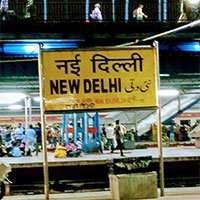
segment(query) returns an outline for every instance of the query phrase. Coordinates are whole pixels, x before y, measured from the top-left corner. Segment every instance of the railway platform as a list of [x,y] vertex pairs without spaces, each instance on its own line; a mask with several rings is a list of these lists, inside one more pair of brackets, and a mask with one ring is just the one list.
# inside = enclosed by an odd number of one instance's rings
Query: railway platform
[[[99,153],[94,153],[84,154],[80,157],[72,158],[54,158],[54,152],[48,152],[49,179],[52,191],[50,191],[50,198],[53,200],[61,199],[94,200],[105,200],[110,199],[109,183],[108,176],[108,165],[112,164],[115,159],[124,158],[120,156],[120,152],[117,151],[112,154],[108,151],[104,151],[103,154]],[[176,147],[163,147],[164,170],[165,176],[165,196],[157,198],[159,199],[167,200],[178,199],[185,200],[200,199],[200,149],[193,146],[180,145]],[[17,158],[5,157],[1,158],[1,160],[10,164],[12,168],[9,178],[13,183],[10,188],[11,194],[3,199],[6,200],[35,200],[44,199],[43,191],[44,187],[43,178],[43,157],[41,152],[38,156],[31,156]],[[151,171],[156,171],[159,176],[159,150],[156,146],[144,149],[124,150],[125,158],[150,157],[152,157],[150,168]],[[91,185],[98,187],[90,189]],[[57,180],[60,185],[55,185]],[[191,185],[187,183],[191,181]],[[82,188],[78,186],[85,186]]]
[[[182,187],[180,188],[165,188],[165,196],[159,196],[158,198],[154,198],[154,199],[163,200],[199,200],[200,198],[200,187]],[[92,192],[72,193],[68,193],[54,194],[50,194],[50,200],[112,200],[110,195],[110,191],[103,191],[99,192]],[[41,200],[45,199],[44,195],[40,194],[42,195],[27,195],[7,196],[2,199],[4,200]]]
[[[92,165],[105,164],[112,163],[114,159],[120,158],[120,154],[117,150],[112,154],[108,151],[104,151],[103,154],[99,153],[94,153],[82,154],[84,156],[72,158],[74,157],[60,158],[54,158],[54,153],[48,151],[48,166],[65,166],[88,165]],[[200,148],[196,148],[195,146],[188,146],[181,145],[174,147],[163,147],[163,157],[165,162],[178,161],[191,161],[195,160],[200,161]],[[14,158],[12,157],[2,157],[1,160],[11,165],[12,169],[17,168],[43,167],[43,158],[41,153],[37,156],[30,156]],[[155,147],[151,148],[140,149],[128,150],[124,150],[125,157],[127,158],[151,156],[153,162],[159,162],[159,149]]]

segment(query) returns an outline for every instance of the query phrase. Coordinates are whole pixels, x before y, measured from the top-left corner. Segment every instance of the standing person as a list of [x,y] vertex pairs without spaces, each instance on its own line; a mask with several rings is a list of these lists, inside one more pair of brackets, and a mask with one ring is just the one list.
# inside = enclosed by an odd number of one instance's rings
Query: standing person
[[77,146],[78,155],[81,155],[82,151],[82,140],[79,136],[79,138],[77,138],[76,146]]
[[24,138],[24,130],[21,123],[19,123],[17,128],[16,128],[14,132],[15,134],[15,139],[20,145],[21,143]]
[[8,13],[9,1],[7,0],[1,0],[0,9],[0,20],[1,20],[5,18],[7,21],[8,19]]
[[25,18],[31,19],[35,19],[36,15],[36,6],[34,4],[34,0],[28,0],[26,5],[25,14]]
[[100,9],[101,5],[98,3],[96,3],[92,12],[90,15],[90,16],[92,20],[101,22],[103,19],[102,14]]
[[39,150],[40,152],[40,147],[42,146],[42,142],[41,127],[41,123],[39,122],[38,121],[37,126],[35,129],[36,135],[36,142],[35,147],[36,155],[38,155]]
[[106,135],[106,129],[107,125],[105,124],[103,124],[101,131],[101,138],[102,142],[101,143],[102,149],[101,147],[102,150],[106,148],[107,140],[107,135],[106,137],[107,133]]
[[36,140],[36,131],[34,130],[32,125],[29,125],[29,128],[26,130],[25,135],[25,142],[26,140],[25,144],[26,142],[25,149],[25,155],[27,156],[29,153],[30,151],[30,156],[31,156],[34,149],[34,147]]
[[116,120],[116,125],[114,129],[114,132],[117,143],[117,147],[113,150],[110,152],[113,153],[115,149],[119,149],[120,151],[121,156],[124,156],[123,151],[123,140],[122,142],[123,138],[123,132],[122,128],[120,124],[120,121],[118,120]]
[[109,149],[110,151],[110,146],[112,151],[114,150],[114,124],[112,123],[113,124],[110,123],[106,129],[107,144],[108,151]]
[[54,126],[50,126],[50,133],[51,131],[52,140],[53,144],[52,144],[54,148],[56,148],[58,140],[59,134],[58,129]]
[[144,5],[143,4],[139,4],[138,8],[133,11],[133,19],[137,20],[138,21],[142,21],[140,22],[144,21],[144,18],[148,18],[149,17],[145,14],[143,12]]

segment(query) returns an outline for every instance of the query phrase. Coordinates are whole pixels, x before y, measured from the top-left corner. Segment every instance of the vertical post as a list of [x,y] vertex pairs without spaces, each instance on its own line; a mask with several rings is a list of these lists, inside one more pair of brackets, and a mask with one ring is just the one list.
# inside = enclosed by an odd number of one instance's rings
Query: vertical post
[[44,182],[44,186],[45,200],[49,200],[49,186],[48,179],[49,181],[48,168],[47,151],[46,142],[47,138],[45,128],[45,106],[44,108],[45,103],[43,97],[43,81],[42,83],[43,77],[43,73],[41,61],[41,43],[39,46],[39,64],[38,62],[39,70],[39,77],[40,95],[40,106],[41,122],[42,136],[42,140],[43,158],[43,164]]
[[48,17],[47,19],[47,0],[43,0],[44,8],[44,21],[47,21]]
[[168,16],[167,3],[168,3],[167,0],[163,0],[163,20],[165,23],[168,19],[167,14]]
[[65,13],[64,11],[64,17],[62,17],[66,20],[70,19],[69,18],[69,14],[68,3],[69,5],[68,0],[64,0],[64,9]]
[[125,0],[125,21],[126,23],[129,19],[129,0]]
[[115,10],[116,12],[115,0],[112,0],[112,19],[114,23],[116,20],[116,15]]
[[88,123],[87,118],[88,120],[87,113],[85,113],[83,114],[84,118],[84,141],[86,145],[88,142],[88,136],[87,131]]
[[[157,139],[159,154],[159,169],[160,183],[160,187],[161,193],[160,191],[161,196],[164,196],[164,164],[163,155],[162,138],[161,120],[161,106],[160,99],[157,94],[158,106],[158,108],[156,113],[157,115]],[[157,83],[158,81],[157,87],[158,91],[160,89],[160,85],[159,68],[159,55],[158,42],[154,42],[155,48],[156,46],[157,67]]]
[[158,20],[161,21],[162,21],[162,0],[158,0]]
[[75,112],[73,115],[73,126],[74,130],[73,137],[74,142],[76,142],[78,137],[77,124],[77,115]]
[[181,109],[181,98],[179,93],[178,98],[178,113]]
[[65,135],[66,129],[66,124],[67,122],[66,118],[66,114],[62,114],[62,122],[63,120],[62,125],[62,141],[65,145],[66,141]]
[[28,101],[29,115],[29,123],[32,123],[32,101],[31,96],[28,97]]
[[89,15],[90,11],[89,8],[90,10],[89,6],[89,2],[90,4],[89,0],[86,0],[85,5],[85,15],[86,13],[85,17],[86,21],[89,20]]
[[101,136],[100,123],[100,117],[98,112],[97,111],[95,115],[96,117],[96,124],[95,125],[97,129],[97,135],[98,141],[101,141]]
[[26,95],[25,100],[25,130],[27,130],[28,126],[28,104],[27,100],[28,102],[28,98]]
[[137,115],[135,110],[134,112],[134,121],[135,131],[137,131]]

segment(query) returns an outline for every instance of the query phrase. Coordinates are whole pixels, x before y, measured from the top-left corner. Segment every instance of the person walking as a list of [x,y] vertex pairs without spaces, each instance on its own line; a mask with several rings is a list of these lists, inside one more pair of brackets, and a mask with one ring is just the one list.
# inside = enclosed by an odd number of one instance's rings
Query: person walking
[[106,144],[107,147],[109,151],[111,147],[111,150],[114,150],[114,124],[112,123],[113,124],[110,123],[106,129],[106,130],[107,146]]
[[138,8],[133,11],[133,19],[135,19],[135,20],[143,22],[144,20],[144,18],[148,18],[148,17],[143,11],[144,5],[143,4],[139,4]]
[[90,15],[91,19],[95,21],[101,22],[103,19],[102,14],[100,9],[101,5],[98,3],[96,3],[92,12]]
[[116,124],[114,130],[115,137],[117,142],[117,147],[110,152],[112,153],[115,151],[113,150],[119,149],[120,151],[121,156],[124,156],[123,151],[123,132],[122,128],[120,124],[120,121],[118,120],[116,120]]
[[37,156],[39,151],[40,153],[42,146],[42,137],[41,128],[41,124],[42,123],[38,122],[36,128],[35,129],[36,135],[36,139],[35,148],[36,154]]

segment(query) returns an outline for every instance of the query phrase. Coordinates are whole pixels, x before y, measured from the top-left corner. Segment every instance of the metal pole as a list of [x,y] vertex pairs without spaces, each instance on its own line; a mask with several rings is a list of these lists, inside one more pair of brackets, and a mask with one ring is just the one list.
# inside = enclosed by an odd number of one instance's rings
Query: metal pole
[[112,0],[112,19],[114,23],[116,20],[116,5],[115,7],[116,3],[115,5],[115,0]]
[[161,109],[159,104],[159,108],[157,110],[157,139],[158,143],[159,155],[159,163],[160,167],[159,168],[160,184],[160,192],[161,196],[162,196],[166,195],[164,193],[164,166],[163,154],[162,145],[162,137],[161,120]]
[[163,16],[162,17],[164,22],[165,20],[165,23],[168,19],[168,11],[167,6],[168,0],[163,0]]
[[140,40],[139,39],[133,42],[126,43],[124,44],[118,45],[115,47],[122,47],[136,44],[138,43],[147,41],[155,39],[159,37],[161,37],[165,35],[166,35],[182,30],[187,28],[191,28],[199,25],[200,24],[200,20],[196,20],[196,21],[190,23],[179,27],[165,32],[151,36]]
[[88,20],[91,18],[89,16],[90,12],[90,0],[86,0],[85,3],[85,19]]
[[178,98],[178,113],[181,109],[181,98],[179,93]]
[[44,6],[44,10],[43,8],[44,13],[44,17],[43,15],[44,18],[44,21],[47,21],[48,17],[46,16],[48,15],[47,10],[47,0],[43,0]]
[[134,112],[134,120],[135,132],[137,131],[137,114],[135,110]]
[[162,13],[161,15],[162,11],[162,0],[158,0],[158,20],[161,21],[162,21]]
[[[160,99],[157,95],[158,101],[157,118],[157,139],[159,154],[159,161],[160,169],[159,167],[160,184],[160,192],[161,196],[164,196],[164,164],[163,155],[162,138],[161,119],[161,106]],[[158,42],[154,42],[155,48],[156,46],[157,67],[157,80],[158,90],[160,89],[160,85],[159,68],[159,55]]]
[[43,85],[42,81],[43,77],[41,61],[41,45],[39,45],[39,60],[38,58],[39,64],[38,62],[39,68],[39,76],[40,94],[40,101],[41,119],[41,123],[42,135],[42,139],[43,157],[43,164],[44,182],[44,186],[45,200],[49,200],[49,186],[48,179],[49,181],[48,168],[47,151],[46,142],[47,138],[45,128],[45,115],[44,111],[45,106],[43,96]]
[[129,19],[129,0],[125,0],[125,21],[126,23]]
[[28,100],[29,115],[29,123],[32,123],[32,99],[29,95]]
[[28,97],[26,95],[25,100],[25,130],[27,130],[28,126],[28,108],[27,103],[28,105],[27,100]]

